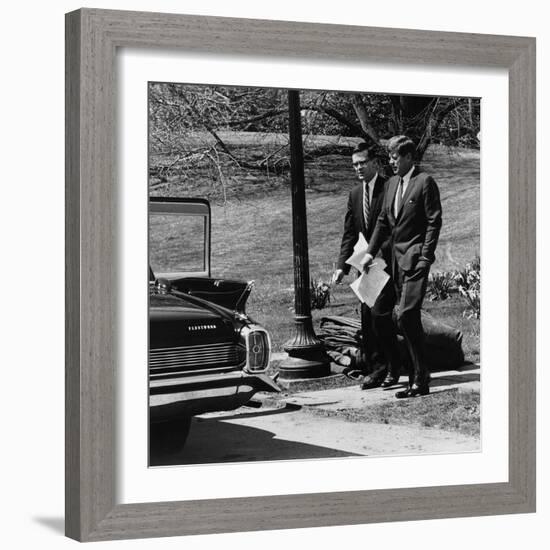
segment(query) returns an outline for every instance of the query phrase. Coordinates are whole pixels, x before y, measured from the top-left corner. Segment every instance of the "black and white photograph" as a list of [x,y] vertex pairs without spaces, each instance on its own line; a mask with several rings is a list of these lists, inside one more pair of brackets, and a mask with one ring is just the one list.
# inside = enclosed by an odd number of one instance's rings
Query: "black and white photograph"
[[109,549],[270,550],[357,548],[444,550],[545,548],[550,520],[550,399],[546,399],[550,292],[543,275],[550,269],[549,175],[545,154],[549,141],[550,41],[542,2],[498,6],[473,0],[450,5],[433,0],[377,2],[130,0],[7,3],[3,13],[3,171],[4,344],[2,538],[7,549],[65,550],[79,543],[108,543]]
[[480,452],[480,306],[480,97],[431,96],[152,82],[148,84],[149,410],[149,463],[150,467],[245,462]]

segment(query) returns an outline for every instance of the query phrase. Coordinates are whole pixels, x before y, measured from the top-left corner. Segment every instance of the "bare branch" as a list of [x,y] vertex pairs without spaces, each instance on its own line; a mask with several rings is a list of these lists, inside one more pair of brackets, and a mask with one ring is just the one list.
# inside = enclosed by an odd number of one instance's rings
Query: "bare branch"
[[357,124],[350,120],[337,110],[330,107],[318,106],[313,105],[305,107],[308,110],[316,111],[324,113],[333,118],[346,127],[350,130],[353,135],[358,136],[364,135],[363,129]]
[[261,114],[256,116],[245,119],[233,120],[226,122],[226,125],[231,126],[238,126],[251,123],[256,122],[277,116],[285,113],[288,111],[285,109],[273,109]]

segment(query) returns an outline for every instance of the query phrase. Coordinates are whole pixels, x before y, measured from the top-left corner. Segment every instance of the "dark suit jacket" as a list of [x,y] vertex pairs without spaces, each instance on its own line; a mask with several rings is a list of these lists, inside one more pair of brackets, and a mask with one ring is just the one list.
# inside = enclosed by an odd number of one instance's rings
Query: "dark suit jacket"
[[401,202],[400,210],[396,218],[394,214],[394,204],[399,181],[398,177],[394,176],[388,181],[387,190],[382,208],[377,220],[376,226],[369,244],[368,252],[374,256],[383,245],[389,236],[393,256],[402,270],[407,271],[414,270],[420,261],[429,266],[435,259],[435,251],[442,222],[442,212],[438,187],[433,178],[415,167],[405,193]]
[[[342,269],[348,275],[351,265],[344,263],[351,255],[360,233],[364,233],[363,234],[368,243],[373,233],[375,226],[383,205],[386,186],[386,179],[379,175],[375,181],[371,201],[368,227],[365,227],[363,211],[363,182],[359,182],[350,192],[348,200],[347,210],[344,223],[344,229],[337,266],[338,269]],[[385,257],[389,249],[382,244],[382,252]],[[389,262],[389,256],[384,258]]]

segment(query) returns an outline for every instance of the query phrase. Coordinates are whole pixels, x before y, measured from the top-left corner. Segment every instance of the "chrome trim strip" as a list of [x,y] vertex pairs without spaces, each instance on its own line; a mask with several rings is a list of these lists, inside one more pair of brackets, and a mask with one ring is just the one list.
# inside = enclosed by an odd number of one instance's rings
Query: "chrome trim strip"
[[182,362],[197,361],[212,362],[212,360],[223,360],[238,359],[238,352],[225,351],[227,352],[208,354],[190,354],[180,355],[176,354],[163,357],[150,358],[150,362],[149,363],[150,367],[155,367],[167,365],[173,362]]
[[223,365],[218,364],[222,361],[216,360],[207,362],[196,363],[197,369],[194,368],[192,369],[193,364],[188,362],[183,361],[160,367],[151,368],[150,375],[163,374],[167,374],[171,371],[175,369],[182,368],[187,368],[194,371],[194,372],[204,365],[206,367],[213,365],[218,366],[218,368],[226,368],[230,367],[233,368],[244,367],[244,361],[240,364],[235,362],[231,362],[230,364]]
[[183,377],[194,377],[199,376],[203,374],[225,374],[240,368],[237,366],[229,366],[225,367],[213,369],[189,370],[177,371],[166,373],[156,373],[150,374],[150,381],[155,380],[161,380],[170,378],[174,376]]
[[227,341],[223,342],[220,342],[212,344],[199,344],[191,346],[168,347],[164,348],[154,348],[150,349],[150,353],[154,353],[159,351],[168,350],[186,350],[191,349],[206,348],[211,349],[212,347],[225,346],[236,346],[237,344],[231,341]]

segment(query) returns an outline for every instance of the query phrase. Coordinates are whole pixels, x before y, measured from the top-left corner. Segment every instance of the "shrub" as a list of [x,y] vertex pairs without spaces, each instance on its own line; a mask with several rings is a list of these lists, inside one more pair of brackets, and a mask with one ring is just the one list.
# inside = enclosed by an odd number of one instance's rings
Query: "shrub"
[[330,302],[331,292],[331,285],[325,282],[320,279],[312,279],[310,283],[310,289],[311,309],[322,309],[327,306]]
[[427,296],[430,301],[439,301],[447,299],[453,291],[457,292],[457,284],[455,280],[455,272],[437,272],[429,274],[428,283],[426,292]]
[[452,293],[458,292],[466,301],[469,307],[462,314],[469,318],[474,317],[480,319],[480,260],[479,255],[462,270],[443,272],[430,273],[426,293],[427,296],[430,301],[441,301],[449,298]]
[[465,269],[456,273],[455,278],[459,293],[467,302],[470,307],[464,313],[465,316],[470,317],[474,316],[479,319],[480,317],[480,259],[478,256],[472,263],[468,263]]

